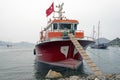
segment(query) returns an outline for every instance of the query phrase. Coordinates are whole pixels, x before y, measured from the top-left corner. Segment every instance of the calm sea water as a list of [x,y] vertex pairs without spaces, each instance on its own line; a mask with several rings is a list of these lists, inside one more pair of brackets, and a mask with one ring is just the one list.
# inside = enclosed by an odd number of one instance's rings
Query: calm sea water
[[0,80],[35,80],[34,75],[34,58],[33,51],[33,47],[13,47],[15,46],[7,48],[5,47],[1,47],[0,50]]
[[[0,47],[0,80],[38,80],[35,75],[36,75],[36,71],[34,67],[35,65],[35,61],[34,63],[35,57],[33,54],[33,51],[34,47],[16,47],[12,46],[14,47],[8,47],[10,48],[4,47]],[[87,50],[86,50],[88,54],[100,69],[104,73],[120,73],[120,48],[116,47],[110,47],[106,50],[102,50],[87,48]],[[91,73],[90,69],[89,68],[86,64],[84,61],[83,66],[86,73]]]

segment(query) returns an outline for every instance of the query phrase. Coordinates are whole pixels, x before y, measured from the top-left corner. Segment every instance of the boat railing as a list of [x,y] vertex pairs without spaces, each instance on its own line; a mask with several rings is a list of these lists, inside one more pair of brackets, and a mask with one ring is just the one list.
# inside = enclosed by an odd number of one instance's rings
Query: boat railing
[[60,39],[69,39],[68,34],[70,33],[74,34],[75,38],[79,39],[83,39],[86,40],[84,39],[88,40],[92,40],[93,42],[93,38],[92,37],[84,36],[84,31],[82,30],[77,30],[73,31],[75,30],[71,30],[69,31],[47,31],[45,36],[42,37],[44,38],[40,40],[43,41],[53,40]]
[[87,40],[95,41],[93,37],[85,36],[84,35],[84,39]]
[[84,31],[82,30],[77,30],[74,32],[75,38],[84,38]]
[[[66,40],[70,38],[67,36],[62,37],[60,36],[56,36],[58,37],[47,38],[44,40],[37,41],[37,45],[38,44],[42,42],[49,41],[53,41],[66,39]],[[87,40],[94,41],[94,39],[92,37],[84,36],[84,38],[77,38],[75,39],[82,40]]]
[[68,31],[70,32],[66,31],[48,31],[47,34],[47,38],[60,38],[68,36],[68,33],[73,33],[74,34],[76,38],[84,38],[84,31],[80,30],[75,30],[77,31]]

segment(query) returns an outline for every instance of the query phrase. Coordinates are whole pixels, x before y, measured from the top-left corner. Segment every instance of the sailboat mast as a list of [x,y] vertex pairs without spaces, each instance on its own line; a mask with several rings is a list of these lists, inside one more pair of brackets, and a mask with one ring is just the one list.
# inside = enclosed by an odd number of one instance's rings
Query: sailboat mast
[[98,23],[98,45],[99,43],[99,39],[100,27],[100,20]]
[[93,37],[92,35],[94,42],[95,40],[95,26],[93,24]]

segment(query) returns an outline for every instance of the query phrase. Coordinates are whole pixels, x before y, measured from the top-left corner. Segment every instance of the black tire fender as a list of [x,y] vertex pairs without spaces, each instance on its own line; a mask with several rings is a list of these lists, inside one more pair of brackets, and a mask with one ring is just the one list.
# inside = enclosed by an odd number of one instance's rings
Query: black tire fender
[[33,54],[36,55],[36,49],[34,49]]

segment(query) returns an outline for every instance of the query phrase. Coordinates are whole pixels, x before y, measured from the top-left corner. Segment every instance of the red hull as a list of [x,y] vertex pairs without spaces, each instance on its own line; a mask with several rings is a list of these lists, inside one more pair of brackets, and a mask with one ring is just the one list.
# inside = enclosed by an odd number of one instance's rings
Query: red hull
[[[81,56],[75,48],[73,44],[70,40],[60,40],[62,41],[57,41],[43,42],[36,45],[36,50],[35,48],[36,52],[36,60],[44,63],[53,65],[58,66],[65,67],[73,69],[76,69],[79,65],[80,67],[81,61],[82,63],[82,58]],[[93,41],[83,40],[79,40],[80,44],[86,49],[86,47]]]

